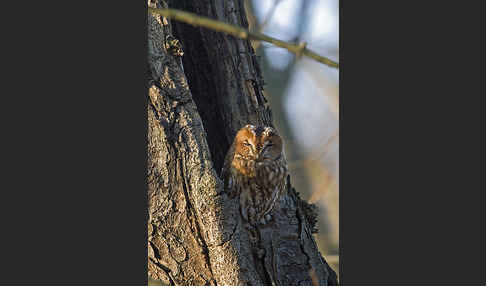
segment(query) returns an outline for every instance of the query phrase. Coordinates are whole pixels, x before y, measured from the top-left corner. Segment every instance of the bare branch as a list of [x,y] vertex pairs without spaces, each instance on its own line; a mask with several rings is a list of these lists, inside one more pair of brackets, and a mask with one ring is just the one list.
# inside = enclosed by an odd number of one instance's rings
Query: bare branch
[[250,31],[234,25],[211,19],[210,18],[187,12],[175,9],[157,9],[149,7],[148,11],[155,14],[158,14],[164,17],[192,25],[206,28],[225,33],[235,37],[248,40],[253,39],[268,42],[280,47],[284,48],[298,56],[304,55],[333,68],[339,68],[339,63],[335,62],[312,51],[306,48],[306,43],[303,42],[297,45],[279,40],[268,36],[258,32]]

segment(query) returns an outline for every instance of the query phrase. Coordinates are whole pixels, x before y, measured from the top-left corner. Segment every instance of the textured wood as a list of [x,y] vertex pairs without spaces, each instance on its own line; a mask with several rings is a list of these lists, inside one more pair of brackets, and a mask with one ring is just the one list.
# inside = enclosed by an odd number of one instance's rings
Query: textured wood
[[[149,207],[148,228],[148,271],[150,277],[169,285],[311,285],[337,285],[336,277],[319,253],[311,233],[314,218],[313,209],[299,198],[289,182],[288,194],[281,199],[274,214],[275,222],[259,230],[260,244],[265,253],[260,259],[251,244],[239,212],[238,198],[228,198],[218,174],[229,146],[237,130],[248,123],[271,125],[271,115],[263,97],[261,75],[249,42],[235,39],[213,32],[176,23],[150,14],[148,26],[149,41],[148,56],[149,103],[148,108],[148,197]],[[247,26],[241,1],[179,1],[169,5],[243,26]],[[166,2],[149,3],[152,7],[163,8]],[[180,57],[183,52],[183,65]]]

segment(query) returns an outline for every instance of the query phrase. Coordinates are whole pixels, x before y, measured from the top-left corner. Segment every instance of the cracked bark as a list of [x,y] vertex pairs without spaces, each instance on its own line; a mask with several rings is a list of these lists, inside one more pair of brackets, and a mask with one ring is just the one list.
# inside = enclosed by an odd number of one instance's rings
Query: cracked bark
[[[232,38],[222,34],[173,22],[156,15],[149,14],[148,33],[149,104],[148,111],[148,272],[150,277],[168,285],[337,285],[336,275],[319,253],[311,233],[313,214],[291,186],[274,213],[275,224],[260,229],[261,245],[266,254],[260,260],[253,252],[239,212],[238,199],[229,199],[222,189],[222,183],[218,175],[226,153],[237,130],[247,123],[273,125],[270,110],[262,93],[263,82],[257,61],[249,42]],[[242,1],[188,1],[168,3],[171,7],[182,9],[243,26],[247,26]],[[154,3],[149,0],[149,6],[161,8],[168,4],[160,0]],[[183,60],[179,57],[182,46]],[[173,38],[180,40],[181,46]]]

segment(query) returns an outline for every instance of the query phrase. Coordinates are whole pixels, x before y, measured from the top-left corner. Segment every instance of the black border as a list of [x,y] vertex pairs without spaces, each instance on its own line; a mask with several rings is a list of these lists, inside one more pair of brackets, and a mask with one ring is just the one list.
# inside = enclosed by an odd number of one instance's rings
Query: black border
[[8,128],[2,128],[3,151],[2,162],[6,167],[1,179],[2,206],[13,208],[3,214],[2,245],[7,249],[1,253],[8,266],[2,272],[23,284],[73,285],[147,285],[147,199],[146,195],[147,129],[147,3],[140,1],[82,1],[63,3],[41,1],[12,3],[20,6],[1,9],[11,16],[2,39],[6,58],[1,62],[6,75],[2,80],[2,115]]

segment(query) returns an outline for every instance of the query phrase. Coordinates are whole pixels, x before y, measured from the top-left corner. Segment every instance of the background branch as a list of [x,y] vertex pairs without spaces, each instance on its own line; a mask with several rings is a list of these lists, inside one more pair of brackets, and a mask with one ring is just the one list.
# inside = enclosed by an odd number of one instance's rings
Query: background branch
[[325,57],[321,56],[306,48],[306,43],[293,44],[276,39],[258,32],[249,31],[240,27],[194,14],[175,9],[157,9],[149,7],[148,11],[155,14],[158,14],[164,17],[189,24],[195,26],[203,27],[228,34],[238,38],[249,40],[254,39],[271,43],[279,47],[284,48],[300,57],[302,55],[304,55],[333,68],[339,68],[339,63],[333,61]]

